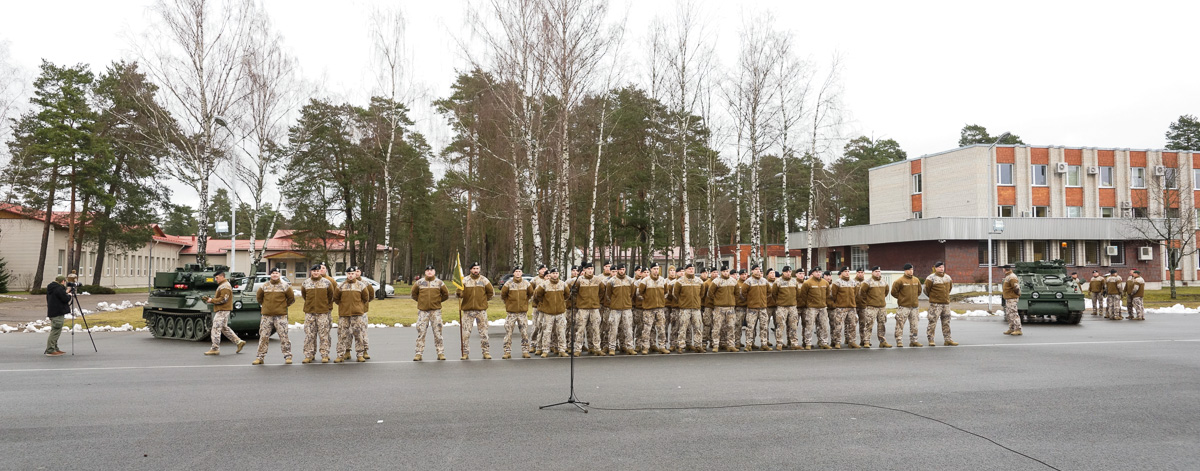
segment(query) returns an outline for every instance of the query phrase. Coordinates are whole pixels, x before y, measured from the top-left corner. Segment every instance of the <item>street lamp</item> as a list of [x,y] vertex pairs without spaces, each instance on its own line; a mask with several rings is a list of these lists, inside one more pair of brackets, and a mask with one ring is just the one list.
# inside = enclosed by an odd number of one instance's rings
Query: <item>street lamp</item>
[[989,164],[989,182],[987,187],[989,195],[989,223],[987,255],[988,259],[988,310],[989,314],[993,312],[992,293],[993,272],[995,260],[993,254],[993,235],[1002,233],[1004,229],[1004,222],[995,220],[998,207],[995,200],[997,188],[994,173],[997,164],[993,156],[993,151],[1000,141],[1009,136],[1010,132],[1004,132],[988,147],[987,156]]

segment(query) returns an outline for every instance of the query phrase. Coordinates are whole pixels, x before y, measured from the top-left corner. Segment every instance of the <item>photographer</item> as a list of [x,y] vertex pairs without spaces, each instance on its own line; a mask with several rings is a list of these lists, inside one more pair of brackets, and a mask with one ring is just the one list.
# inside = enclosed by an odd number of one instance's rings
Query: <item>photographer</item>
[[47,315],[51,322],[51,326],[45,352],[45,356],[60,356],[66,353],[58,349],[58,342],[64,323],[64,315],[70,312],[70,297],[64,276],[60,275],[46,287]]

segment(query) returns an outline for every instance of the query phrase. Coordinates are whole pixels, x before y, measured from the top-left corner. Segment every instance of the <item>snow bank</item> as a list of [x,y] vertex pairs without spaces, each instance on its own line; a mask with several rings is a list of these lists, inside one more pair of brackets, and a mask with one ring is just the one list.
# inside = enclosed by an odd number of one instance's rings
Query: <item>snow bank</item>
[[26,298],[17,296],[7,295],[0,294],[0,298],[14,299],[17,300],[24,300],[28,298]]
[[[978,304],[987,304],[989,301],[989,296],[985,295],[980,296],[975,296],[966,298],[962,301],[965,303]],[[992,305],[993,304],[1002,304],[1002,295],[990,295]]]
[[1146,309],[1146,313],[1165,314],[1191,314],[1200,313],[1200,307],[1194,308],[1188,308],[1180,304],[1176,304],[1170,307],[1153,309]]

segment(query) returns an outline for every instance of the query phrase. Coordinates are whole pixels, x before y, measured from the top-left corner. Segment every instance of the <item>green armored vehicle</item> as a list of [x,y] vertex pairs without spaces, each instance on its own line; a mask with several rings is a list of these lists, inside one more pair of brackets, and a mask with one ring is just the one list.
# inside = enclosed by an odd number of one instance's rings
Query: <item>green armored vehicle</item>
[[1015,264],[1014,274],[1020,279],[1021,292],[1017,307],[1023,323],[1035,318],[1048,321],[1052,316],[1058,323],[1077,324],[1081,321],[1085,305],[1085,294],[1077,284],[1071,280],[1065,268],[1065,263],[1061,260],[1054,261],[1020,262]]
[[228,267],[222,266],[202,267],[197,264],[190,264],[171,272],[159,272],[155,275],[154,284],[142,316],[154,337],[196,341],[210,339],[213,312],[212,305],[206,304],[202,298],[213,295],[218,285],[214,278],[217,272],[226,270],[228,280],[233,289],[233,309],[229,321],[229,327],[241,337],[257,338],[261,314],[255,293],[244,291],[250,288],[249,280],[243,273],[228,273]]

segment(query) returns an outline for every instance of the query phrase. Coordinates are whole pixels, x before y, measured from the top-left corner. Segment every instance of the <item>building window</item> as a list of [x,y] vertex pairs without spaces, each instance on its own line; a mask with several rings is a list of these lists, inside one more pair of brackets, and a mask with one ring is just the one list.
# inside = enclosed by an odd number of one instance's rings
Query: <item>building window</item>
[[1066,216],[1070,218],[1077,218],[1082,217],[1082,206],[1070,206],[1066,208]]
[[1023,249],[1023,244],[1019,241],[1005,241],[1006,250],[1005,263],[1008,264],[1013,264],[1022,261]]
[[[1122,242],[1111,242],[1111,247],[1116,247],[1116,255],[1109,255],[1110,264],[1115,265],[1125,265],[1124,248]],[[1108,252],[1108,248],[1106,248],[1106,253]]]
[[997,207],[997,217],[1014,217],[1014,207],[1010,205],[1003,205]]
[[1130,179],[1131,187],[1137,189],[1145,188],[1145,167],[1131,167],[1131,175]]
[[266,273],[267,271],[267,262],[263,261],[261,261],[257,264],[256,268],[256,272]]
[[1100,216],[1103,218],[1111,218],[1115,217],[1115,207],[1100,207]]
[[912,213],[913,215],[913,219],[921,219],[923,215],[921,211],[917,211]]
[[1044,261],[1049,259],[1049,241],[1033,241],[1032,244],[1033,252],[1031,261]]
[[343,273],[345,272],[346,264],[345,262],[336,262],[335,265],[335,270],[333,274]]
[[1148,212],[1146,207],[1132,207],[1132,218],[1148,218]]
[[851,247],[851,265],[855,268],[865,268],[869,266],[868,250],[857,247]]
[[1048,217],[1048,207],[1044,206],[1034,206],[1032,209],[1032,217],[1039,218],[1043,218]]
[[912,175],[912,194],[922,194],[922,174],[918,173]]
[[1178,189],[1178,169],[1171,167],[1164,167],[1164,186],[1169,189]]
[[1047,186],[1047,165],[1036,164],[1038,165],[1032,165],[1032,186]]
[[296,279],[305,278],[308,272],[305,268],[304,262],[295,262],[295,271],[294,271]]
[[1081,167],[1077,165],[1069,165],[1067,168],[1067,179],[1066,186],[1071,187],[1077,187],[1081,186],[1080,179],[1080,173]]
[[1099,186],[1105,188],[1109,188],[1113,187],[1113,167],[1109,166],[1100,166],[1099,169]]
[[1164,211],[1164,217],[1170,219],[1180,219],[1180,212],[1179,208],[1166,208]]
[[57,275],[64,275],[63,269],[65,264],[65,250],[58,250],[58,258]]
[[[978,260],[979,266],[989,266],[988,253],[988,241],[980,241],[978,249]],[[992,243],[992,260],[995,260],[996,251],[998,247],[998,243]]]
[[1002,185],[1013,185],[1013,164],[1009,163],[1001,163],[997,165],[997,184]]
[[[1200,169],[1193,169],[1193,184],[1194,190],[1200,190]],[[1200,258],[1197,259],[1200,260]]]
[[1099,264],[1100,243],[1097,241],[1085,241],[1085,264],[1089,266],[1094,266]]
[[1076,266],[1076,258],[1075,254],[1076,244],[1072,241],[1064,241],[1060,243],[1060,254],[1059,258],[1062,259],[1067,266]]

